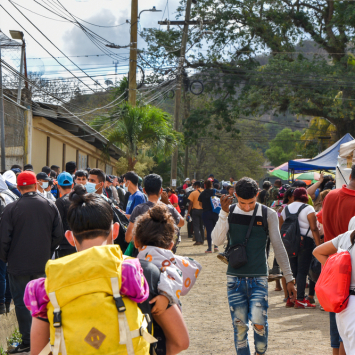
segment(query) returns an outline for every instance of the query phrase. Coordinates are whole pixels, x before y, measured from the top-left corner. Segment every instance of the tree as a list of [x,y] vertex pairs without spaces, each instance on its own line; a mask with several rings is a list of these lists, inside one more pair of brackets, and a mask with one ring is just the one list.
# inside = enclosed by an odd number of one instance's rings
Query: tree
[[272,165],[277,166],[283,163],[296,158],[299,150],[298,144],[302,134],[300,131],[296,131],[292,132],[292,130],[288,128],[284,128],[281,132],[277,134],[275,139],[270,142],[270,149],[266,150],[265,154],[270,161]]
[[153,106],[133,107],[125,103],[114,108],[112,112],[108,115],[98,117],[89,124],[94,128],[101,131],[111,143],[125,150],[127,162],[127,170],[134,170],[137,161],[137,157],[139,149],[149,149],[153,151],[160,151],[167,156],[171,154],[179,139],[181,139],[180,135],[172,129],[172,119],[163,111]]
[[[191,20],[199,18],[213,20],[214,24],[208,26],[212,34],[206,38],[201,31],[194,29],[190,31],[188,47],[206,45],[206,51],[188,52],[184,67],[200,69],[200,77],[205,79],[205,90],[215,94],[213,105],[215,114],[220,114],[220,120],[225,127],[232,127],[235,117],[259,116],[266,112],[276,114],[289,110],[291,113],[325,118],[336,126],[338,138],[349,132],[355,135],[355,125],[350,123],[355,117],[355,106],[353,102],[355,95],[354,81],[355,77],[355,65],[353,40],[355,33],[355,3],[350,1],[309,0],[305,1],[272,0],[199,0],[191,10]],[[175,67],[181,40],[181,31],[174,30],[166,31],[151,29],[143,31],[143,35],[148,43],[147,49],[141,56],[155,67],[162,77],[165,73],[164,68]],[[303,53],[302,46],[307,39],[313,42],[313,53]],[[178,16],[185,12],[185,0],[178,9]]]

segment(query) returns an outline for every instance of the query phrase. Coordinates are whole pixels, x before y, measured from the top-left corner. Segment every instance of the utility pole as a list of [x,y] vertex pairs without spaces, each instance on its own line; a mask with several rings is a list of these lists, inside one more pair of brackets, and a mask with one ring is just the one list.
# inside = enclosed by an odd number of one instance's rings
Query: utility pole
[[[3,91],[2,68],[2,64],[0,60],[0,117],[1,135],[1,172],[5,171],[5,131],[4,112]],[[0,58],[1,60],[1,42],[0,44]]]
[[129,102],[132,106],[136,106],[136,79],[137,57],[137,38],[138,16],[138,0],[132,0],[131,7],[131,26],[130,49],[129,73],[129,92],[128,94]]
[[[184,120],[187,120],[190,114],[190,97],[188,93],[184,89],[184,106],[185,110],[184,115]],[[188,177],[188,155],[189,149],[188,145],[186,145],[185,150],[185,154],[184,173],[184,178]]]
[[[174,128],[177,132],[179,129],[179,123],[181,100],[182,73],[183,66],[185,61],[185,56],[188,34],[190,15],[192,0],[187,0],[184,24],[182,38],[181,50],[180,54],[178,71],[177,78],[177,85],[175,95],[175,101],[174,124]],[[177,182],[177,171],[178,151],[178,147],[176,147],[174,152],[172,156],[171,165],[171,186],[176,186]]]

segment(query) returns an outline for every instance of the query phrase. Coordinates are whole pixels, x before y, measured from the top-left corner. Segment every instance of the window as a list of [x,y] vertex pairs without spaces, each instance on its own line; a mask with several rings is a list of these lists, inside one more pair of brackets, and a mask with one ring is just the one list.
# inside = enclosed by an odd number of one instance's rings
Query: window
[[77,166],[78,165],[77,169],[80,170],[86,169],[88,165],[87,166],[88,162],[88,155],[79,153],[78,156],[78,162]]
[[106,174],[111,175],[112,175],[113,171],[113,167],[110,165],[106,164],[106,166],[105,170]]

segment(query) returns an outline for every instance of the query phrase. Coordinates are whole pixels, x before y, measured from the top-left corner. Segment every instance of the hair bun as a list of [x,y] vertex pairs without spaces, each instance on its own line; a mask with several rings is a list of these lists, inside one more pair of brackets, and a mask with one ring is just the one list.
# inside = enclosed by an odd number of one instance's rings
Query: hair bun
[[85,195],[87,192],[84,186],[80,184],[76,185],[75,185],[73,190],[69,195],[69,200],[74,203],[77,204],[81,204],[85,202],[86,200]]
[[169,212],[168,212],[166,207],[165,206],[157,205],[152,208],[149,211],[150,218],[155,222],[160,223],[167,223],[169,218]]

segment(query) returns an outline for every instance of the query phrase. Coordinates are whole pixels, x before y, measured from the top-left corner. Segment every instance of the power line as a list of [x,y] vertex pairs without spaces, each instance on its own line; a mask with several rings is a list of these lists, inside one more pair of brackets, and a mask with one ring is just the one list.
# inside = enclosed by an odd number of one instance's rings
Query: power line
[[[52,54],[41,44],[20,24],[0,3],[0,7],[17,23],[32,39],[36,41],[37,44],[41,46],[41,48],[45,50],[50,56]],[[55,58],[53,56],[53,58],[74,77],[76,77],[72,72],[63,65]],[[92,91],[95,92],[89,86],[85,84],[82,80],[78,79],[78,80]]]
[[[71,59],[67,57],[65,53],[58,48],[40,29],[30,20],[24,15],[22,11],[17,8],[11,0],[8,0],[26,19],[28,21],[46,38],[62,55],[66,56],[67,59],[83,73],[89,78],[92,80],[93,80],[89,75],[84,72],[81,68],[74,63]],[[105,90],[105,88],[100,84],[99,84],[101,87],[102,88]],[[67,68],[66,69],[69,71]]]

